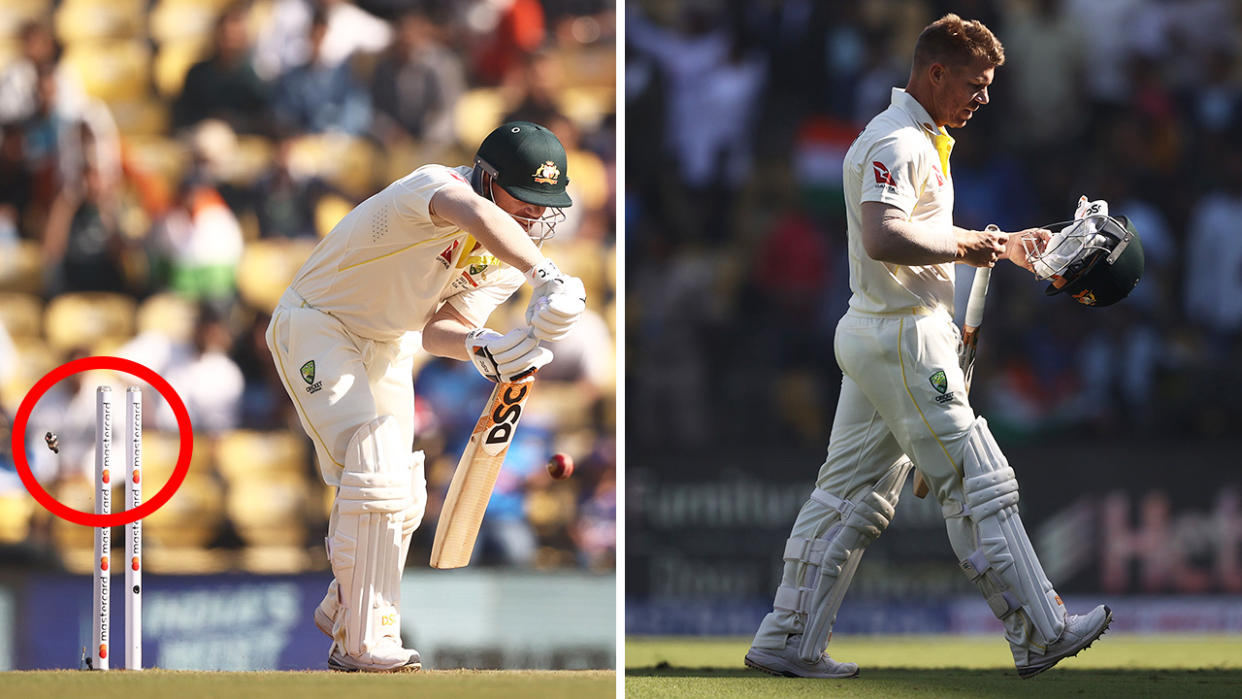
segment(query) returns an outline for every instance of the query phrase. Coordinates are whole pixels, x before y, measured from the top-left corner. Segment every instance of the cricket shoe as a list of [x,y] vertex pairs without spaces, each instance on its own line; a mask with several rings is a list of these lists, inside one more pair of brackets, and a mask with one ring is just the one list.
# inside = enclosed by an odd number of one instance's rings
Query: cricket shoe
[[1112,618],[1111,609],[1106,605],[1100,605],[1090,612],[1082,615],[1070,615],[1066,618],[1065,629],[1061,637],[1055,642],[1048,646],[1042,655],[1022,646],[1012,646],[1015,662],[1019,676],[1025,680],[1051,668],[1062,659],[1074,656],[1091,645],[1097,639],[1106,632]]
[[323,599],[316,608],[313,616],[316,627],[329,638],[333,638],[333,631],[335,620],[340,608],[338,583],[334,578],[331,582]]
[[346,655],[340,643],[333,642],[328,661],[329,668],[335,671],[348,672],[415,672],[421,669],[421,657],[417,650],[404,648],[397,638],[381,637],[375,648],[358,656]]
[[827,678],[849,678],[858,677],[859,667],[856,663],[840,662],[832,660],[826,652],[821,654],[817,661],[809,662],[802,659],[798,652],[802,634],[789,635],[784,649],[771,649],[751,647],[745,657],[745,664],[749,667],[774,675],[784,677]]

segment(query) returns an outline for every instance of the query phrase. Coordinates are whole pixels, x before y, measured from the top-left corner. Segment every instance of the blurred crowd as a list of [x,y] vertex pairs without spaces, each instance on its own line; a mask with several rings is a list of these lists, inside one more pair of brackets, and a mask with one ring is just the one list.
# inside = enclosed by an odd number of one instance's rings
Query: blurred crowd
[[[28,497],[15,472],[9,436],[18,405],[37,379],[65,360],[110,354],[139,361],[167,378],[187,406],[196,434],[191,476],[169,506],[147,521],[148,569],[178,571],[233,568],[293,570],[327,566],[321,544],[331,497],[319,479],[310,447],[270,359],[263,336],[276,300],[312,248],[352,206],[423,163],[468,164],[482,137],[504,120],[525,119],[548,125],[566,146],[574,205],[545,250],[587,284],[592,307],[574,335],[552,347],[557,358],[544,372],[487,516],[476,561],[520,566],[612,569],[615,556],[615,312],[615,15],[611,0],[247,0],[5,0],[0,18],[0,552],[89,568],[90,531],[52,519]],[[79,373],[47,392],[29,419],[27,457],[44,488],[73,508],[90,510],[95,388],[133,378]],[[416,447],[427,451],[430,503],[410,561],[425,557],[448,480],[491,387],[468,366],[432,359],[416,368]],[[148,498],[176,459],[176,422],[154,392],[147,397]],[[579,464],[573,479],[553,482],[543,466],[555,451],[569,452]],[[494,328],[521,321],[521,297],[497,311]],[[60,455],[43,448],[44,431],[60,433]]]
[[841,175],[842,156],[865,123],[889,105],[891,87],[905,87],[915,40],[924,26],[949,11],[988,24],[1005,46],[1006,64],[997,69],[989,103],[954,138],[955,223],[978,230],[991,222],[1011,231],[1069,219],[1079,195],[1104,200],[1138,227],[1146,257],[1146,275],[1133,295],[1115,307],[1094,310],[1045,293],[1027,273],[1005,263],[994,277],[972,401],[1008,443],[1056,438],[1205,440],[1229,436],[1242,415],[1234,396],[1242,383],[1242,235],[1242,139],[1242,4],[1225,0],[874,0],[864,3],[799,0],[687,0],[670,4],[651,0],[627,4],[625,60],[626,140],[627,360],[628,433],[634,445],[677,445],[688,450],[740,443],[822,445],[826,441],[840,380],[832,350],[833,332],[849,298]]

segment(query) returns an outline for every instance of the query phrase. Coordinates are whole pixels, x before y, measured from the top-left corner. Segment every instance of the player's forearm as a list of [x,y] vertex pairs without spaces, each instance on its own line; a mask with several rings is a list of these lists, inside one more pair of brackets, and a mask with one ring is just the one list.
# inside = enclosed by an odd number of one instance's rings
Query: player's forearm
[[868,256],[877,261],[908,266],[937,264],[956,261],[961,255],[958,239],[961,229],[954,227],[946,229],[894,218],[887,218],[878,222],[868,230],[864,227],[863,244]]
[[461,321],[454,318],[438,317],[428,323],[424,328],[422,339],[423,348],[431,354],[438,356],[461,361],[469,360],[465,347],[465,336],[472,329]]
[[543,259],[543,255],[521,226],[510,216],[494,204],[463,188],[450,191],[446,188],[436,195],[433,201],[435,213],[469,233],[489,251],[503,262],[525,273]]

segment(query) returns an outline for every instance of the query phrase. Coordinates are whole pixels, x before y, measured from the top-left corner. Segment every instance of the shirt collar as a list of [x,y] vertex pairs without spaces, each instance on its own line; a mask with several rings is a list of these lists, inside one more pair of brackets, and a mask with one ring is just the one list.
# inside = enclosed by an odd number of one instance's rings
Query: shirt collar
[[892,87],[891,104],[907,113],[913,121],[921,126],[931,135],[947,135],[943,128],[937,128],[932,118],[923,106],[903,88]]
[[938,154],[943,174],[947,174],[949,169],[949,157],[955,140],[947,134],[945,127],[936,127],[928,112],[916,99],[903,89],[895,87],[892,90],[891,104],[904,112],[916,123],[920,125],[925,133],[931,140]]

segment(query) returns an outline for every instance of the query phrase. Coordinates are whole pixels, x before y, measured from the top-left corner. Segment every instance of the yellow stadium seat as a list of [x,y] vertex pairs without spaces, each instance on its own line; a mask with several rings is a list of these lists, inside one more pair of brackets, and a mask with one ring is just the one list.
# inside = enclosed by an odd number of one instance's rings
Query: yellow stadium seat
[[597,125],[603,117],[616,111],[615,100],[615,88],[608,86],[579,86],[565,89],[561,94],[559,100],[560,107],[564,114],[579,125],[592,126]]
[[231,161],[229,165],[228,180],[237,185],[247,185],[253,183],[271,164],[275,148],[271,141],[263,136],[238,134],[236,138],[236,147],[231,156]]
[[17,354],[17,368],[0,387],[0,404],[11,410],[15,410],[30,389],[36,382],[60,363],[58,354],[54,352],[40,339],[30,338],[26,339],[16,339],[14,343]]
[[573,382],[542,381],[530,397],[529,412],[551,421],[558,432],[586,427],[591,419],[590,396]]
[[167,133],[170,126],[170,109],[167,103],[162,100],[146,97],[136,100],[116,101],[108,106],[116,122],[119,132],[124,135],[155,136]]
[[557,56],[563,69],[565,85],[570,89],[577,87],[595,87],[607,89],[615,89],[616,77],[616,50],[611,42],[603,42],[576,49],[557,49]]
[[408,139],[402,139],[394,143],[386,143],[383,159],[384,182],[391,182],[401,178],[422,165],[432,161],[441,163],[440,159],[430,158],[423,147],[418,142]]
[[190,163],[190,155],[184,144],[174,139],[160,136],[134,136],[126,139],[126,151],[127,157],[136,169],[158,176],[171,188],[175,188]]
[[43,261],[39,245],[36,241],[19,240],[15,248],[6,248],[0,255],[0,291],[6,291],[39,294],[43,288]]
[[608,326],[610,332],[615,340],[617,333],[617,303],[615,297],[604,309],[602,315]]
[[307,135],[299,138],[291,144],[289,156],[289,168],[297,175],[316,174],[332,182],[350,195],[358,199],[364,199],[373,193],[381,161],[374,146],[368,140],[337,133]]
[[197,309],[194,303],[183,297],[172,293],[160,293],[147,298],[139,307],[137,313],[137,333],[157,332],[176,341],[183,342],[188,341],[192,338],[197,316]]
[[215,22],[222,8],[222,3],[217,3],[188,0],[160,0],[149,15],[149,30],[151,39],[160,44],[189,40],[200,40],[212,34]]
[[186,75],[191,67],[206,56],[207,48],[205,37],[199,36],[167,43],[160,45],[155,58],[153,68],[153,78],[156,89],[161,96],[168,99],[174,98],[181,93]]
[[[20,42],[0,33],[0,70],[6,70],[10,63],[20,56]],[[3,24],[3,19],[0,15],[0,24]]]
[[327,195],[320,199],[315,208],[315,225],[317,234],[321,238],[329,234],[332,230],[353,208],[353,203],[337,195]]
[[303,438],[290,432],[266,432],[238,430],[222,436],[218,446],[218,469],[228,485],[226,508],[229,517],[240,536],[251,546],[295,546],[307,539],[305,526],[311,493],[307,468],[307,445]]
[[42,335],[42,317],[43,303],[38,297],[30,294],[0,292],[0,323],[12,338],[36,338]]
[[463,93],[454,107],[454,118],[457,137],[462,143],[475,147],[494,129],[499,125],[507,109],[503,93],[497,88],[475,88]]
[[574,275],[582,279],[587,292],[587,299],[603,299],[607,281],[607,256],[601,253],[599,242],[572,238],[554,238],[544,243],[544,249],[549,258],[557,260],[557,264]]
[[293,545],[273,546],[249,546],[242,551],[238,559],[237,568],[251,573],[268,575],[285,574],[294,574],[307,571],[313,567],[313,558],[300,541]]
[[[52,543],[67,567],[73,572],[86,572],[92,570],[93,529],[66,521],[58,517],[52,517],[50,531]],[[93,512],[94,490],[93,484],[87,477],[83,476],[59,481],[46,487],[55,498],[67,506],[85,512]]]
[[78,42],[69,45],[62,59],[79,78],[86,92],[107,102],[133,100],[141,98],[147,94],[151,71],[151,56],[147,45],[141,41]]
[[57,37],[67,44],[85,41],[140,37],[144,30],[145,0],[64,0],[56,11],[54,17],[54,25]]
[[268,312],[272,311],[299,268],[309,256],[316,241],[302,240],[257,240],[247,244],[237,270],[237,286],[241,298],[254,309]]
[[307,468],[308,445],[301,435],[286,431],[234,430],[221,436],[217,448],[217,468],[226,481],[258,473],[283,473],[304,474]]
[[19,544],[24,542],[29,534],[31,518],[34,512],[35,503],[31,497],[23,491],[0,494],[0,544]]
[[82,346],[89,346],[106,338],[127,338],[133,335],[136,303],[132,298],[120,294],[97,292],[63,294],[54,298],[49,302],[45,316],[45,336],[53,349],[64,350]]
[[567,154],[567,160],[571,187],[578,196],[579,201],[575,201],[575,205],[590,209],[597,209],[607,205],[609,193],[609,174],[603,161],[595,154],[589,151],[575,150]]
[[[204,546],[218,536],[225,517],[223,491],[211,468],[210,443],[205,439],[196,437],[188,472],[182,485],[169,502],[144,520],[144,544],[148,539],[153,547],[179,548]],[[179,450],[179,434],[149,431],[143,433],[144,501],[149,499],[165,486],[174,470]]]

